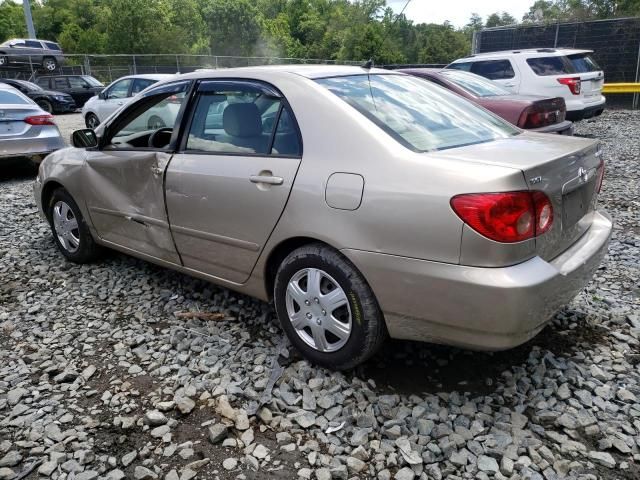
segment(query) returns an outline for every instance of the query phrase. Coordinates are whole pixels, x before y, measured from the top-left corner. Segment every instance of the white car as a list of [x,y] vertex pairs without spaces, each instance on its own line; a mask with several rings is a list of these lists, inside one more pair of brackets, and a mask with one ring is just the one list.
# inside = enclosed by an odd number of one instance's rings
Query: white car
[[500,84],[514,93],[522,95],[539,95],[551,97],[564,97],[567,109],[567,119],[575,121],[599,115],[603,112],[606,100],[602,93],[604,78],[603,72],[591,55],[593,51],[589,50],[543,48],[537,49],[504,51],[478,54],[456,60],[445,68],[468,71],[483,76]]
[[[142,74],[123,77],[113,82],[96,96],[90,98],[85,104],[82,109],[82,115],[88,128],[94,129],[114,112],[127,102],[132,97],[159,81],[175,76],[171,74]],[[161,116],[152,113],[149,118],[149,128],[160,128],[168,124]]]

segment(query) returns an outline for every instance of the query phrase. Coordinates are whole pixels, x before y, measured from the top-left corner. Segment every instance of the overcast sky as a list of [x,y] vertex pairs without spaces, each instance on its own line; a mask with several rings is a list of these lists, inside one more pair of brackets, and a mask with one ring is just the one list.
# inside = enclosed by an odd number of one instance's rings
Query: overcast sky
[[[512,0],[508,1],[498,0],[411,0],[405,12],[408,18],[417,23],[436,23],[440,24],[447,20],[457,27],[465,26],[473,12],[478,13],[485,20],[488,15],[497,11],[506,11],[520,21],[535,0]],[[387,0],[387,4],[391,6],[398,14],[405,4],[407,0]]]

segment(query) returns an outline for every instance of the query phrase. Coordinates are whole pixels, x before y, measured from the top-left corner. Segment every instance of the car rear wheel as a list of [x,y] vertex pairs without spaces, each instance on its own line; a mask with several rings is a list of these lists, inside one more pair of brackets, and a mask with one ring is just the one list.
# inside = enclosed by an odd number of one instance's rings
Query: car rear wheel
[[45,57],[42,63],[42,67],[47,71],[51,72],[55,71],[57,67],[57,63],[55,59],[51,57]]
[[39,107],[43,110],[49,113],[53,113],[53,107],[50,101],[49,101],[45,99],[38,99],[36,102]]
[[386,328],[384,318],[373,293],[361,274],[352,263],[338,252],[322,244],[313,244],[296,250],[286,257],[280,266],[276,275],[274,291],[274,299],[277,313],[283,328],[292,344],[312,363],[339,370],[352,368],[366,360],[378,350],[386,337]]
[[87,127],[95,130],[98,126],[101,123],[96,115],[92,113],[88,113],[85,118],[85,123]]
[[9,62],[8,56],[0,55],[0,68],[3,67],[8,66]]
[[62,254],[68,259],[76,263],[88,263],[93,261],[99,256],[100,248],[94,241],[87,225],[76,203],[68,192],[62,188],[55,190],[49,202],[47,213],[55,243]]

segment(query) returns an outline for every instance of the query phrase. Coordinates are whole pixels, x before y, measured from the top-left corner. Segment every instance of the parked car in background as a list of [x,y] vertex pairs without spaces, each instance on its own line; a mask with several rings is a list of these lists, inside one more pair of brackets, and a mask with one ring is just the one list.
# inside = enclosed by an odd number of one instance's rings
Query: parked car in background
[[[73,146],[46,157],[34,185],[35,200],[49,224],[60,253],[78,264],[94,260],[103,245],[274,303],[280,323],[290,340],[311,362],[337,369],[351,368],[374,354],[387,336],[493,350],[511,348],[534,337],[558,309],[585,286],[605,255],[613,223],[595,203],[604,171],[599,142],[590,139],[526,132],[445,89],[406,74],[357,67],[284,65],[188,73],[150,87],[97,127],[73,132]],[[146,128],[151,109],[164,105],[167,121],[161,129]]]
[[68,94],[73,98],[78,108],[82,107],[88,99],[98,94],[104,89],[104,85],[100,81],[93,77],[88,75],[52,75],[47,76],[39,76],[34,82],[44,89],[50,89]]
[[563,97],[549,98],[539,96],[514,94],[494,82],[475,74],[469,72],[451,69],[444,69],[410,68],[398,70],[406,73],[422,78],[444,87],[466,98],[498,115],[513,124],[521,128],[544,133],[557,133],[571,136],[573,132],[573,123],[565,119],[567,111]]
[[61,113],[72,112],[76,110],[76,104],[73,98],[69,95],[62,92],[50,90],[46,90],[35,84],[24,80],[8,79],[1,78],[0,82],[10,85],[17,89],[30,98],[42,109],[49,113]]
[[0,68],[12,65],[31,65],[36,67],[40,67],[44,70],[51,72],[55,71],[59,65],[64,64],[64,58],[62,50],[58,43],[46,40],[30,39],[11,39],[0,44]]
[[38,164],[42,158],[49,153],[64,147],[64,141],[58,128],[54,122],[53,116],[43,110],[31,99],[9,85],[0,82],[0,159],[12,157],[25,157]]
[[483,76],[500,84],[514,93],[525,95],[539,95],[549,97],[560,96],[564,98],[567,110],[567,119],[574,121],[599,115],[604,111],[606,100],[602,93],[604,78],[603,72],[593,58],[591,50],[542,48],[541,49],[518,50],[477,54],[456,60],[445,68],[468,71]]
[[[124,104],[132,97],[136,95],[143,90],[157,82],[175,76],[170,74],[148,74],[146,75],[134,75],[123,77],[113,82],[99,94],[89,99],[84,105],[82,109],[82,115],[88,128],[95,128],[103,121]],[[149,117],[152,125],[158,127],[167,125],[166,120],[159,115]]]

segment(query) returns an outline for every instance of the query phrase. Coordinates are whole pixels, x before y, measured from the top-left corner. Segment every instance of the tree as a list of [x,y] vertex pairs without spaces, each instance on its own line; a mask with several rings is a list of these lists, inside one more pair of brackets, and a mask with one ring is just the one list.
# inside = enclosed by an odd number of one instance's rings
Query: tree
[[0,42],[10,38],[26,36],[26,26],[23,13],[22,6],[13,2],[12,0],[0,0]]
[[507,12],[503,12],[501,13],[497,12],[488,16],[486,22],[486,27],[488,28],[500,26],[504,26],[516,24],[517,20]]

